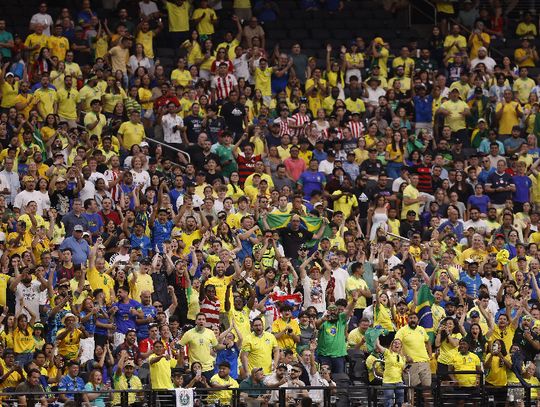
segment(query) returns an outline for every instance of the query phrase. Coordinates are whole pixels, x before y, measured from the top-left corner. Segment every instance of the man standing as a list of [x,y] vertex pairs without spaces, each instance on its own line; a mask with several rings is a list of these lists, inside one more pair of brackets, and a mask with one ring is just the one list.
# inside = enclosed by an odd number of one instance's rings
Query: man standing
[[487,177],[487,181],[485,185],[485,190],[491,201],[492,206],[498,209],[502,209],[508,199],[512,199],[512,193],[516,192],[516,187],[512,178],[506,171],[506,163],[504,159],[500,159],[497,163],[496,171],[492,173]]
[[11,33],[5,30],[6,26],[6,22],[4,19],[0,19],[0,53],[5,60],[10,60],[12,55],[12,49],[14,45],[13,37]]
[[248,337],[244,339],[244,343],[241,354],[242,368],[246,372],[250,371],[256,367],[261,367],[265,375],[271,374],[275,369],[279,362],[279,354],[280,350],[275,336],[269,332],[264,331],[261,318],[257,317],[252,322],[252,332]]
[[426,389],[423,394],[425,400],[430,399],[431,373],[429,362],[431,357],[431,343],[426,331],[423,327],[418,326],[418,315],[412,311],[409,313],[408,324],[397,331],[395,338],[401,340],[404,354],[411,365],[410,372],[410,382],[405,385],[415,387],[421,384]]
[[176,148],[180,148],[182,141],[182,131],[184,131],[184,123],[181,117],[177,113],[177,105],[173,102],[169,102],[166,106],[161,109],[157,121],[158,124],[162,124],[163,129],[164,141],[169,145]]
[[221,104],[229,95],[232,90],[238,92],[238,83],[236,77],[228,72],[228,64],[224,62],[220,62],[218,69],[218,75],[214,77],[211,83],[211,92],[212,100],[216,100],[218,104]]
[[224,117],[226,126],[233,134],[235,138],[239,138],[243,134],[244,128],[248,124],[247,119],[247,114],[246,109],[244,105],[238,102],[238,93],[235,89],[229,92],[228,102],[224,103],[221,109],[221,115]]
[[425,203],[427,199],[425,195],[421,195],[417,188],[419,181],[419,174],[410,174],[410,184],[404,189],[403,194],[403,206],[401,214],[401,219],[406,219],[408,211],[414,211],[416,220],[420,219],[419,218],[420,208],[421,204]]
[[345,358],[347,355],[347,344],[346,340],[347,326],[347,322],[353,313],[354,308],[359,296],[358,290],[351,291],[351,298],[344,312],[339,313],[336,305],[332,304],[327,308],[327,312],[322,317],[315,322],[315,327],[319,330],[317,351],[320,363],[330,366],[332,373],[345,373]]
[[[224,349],[225,345],[218,345],[217,339],[212,330],[205,327],[206,323],[206,317],[202,312],[196,315],[196,326],[185,333],[178,344],[189,347],[188,357],[190,366],[195,362],[201,363],[202,369],[201,374],[209,380],[213,377],[215,359],[212,355],[212,351],[216,351]],[[178,352],[181,363],[183,366],[183,352]]]
[[18,193],[15,198],[13,206],[20,211],[20,214],[24,214],[28,203],[32,201],[37,203],[38,207],[36,212],[41,215],[43,214],[43,197],[41,193],[35,190],[36,180],[31,176],[27,175],[23,177],[23,182],[25,186],[25,190]]
[[61,121],[67,121],[70,128],[75,128],[77,125],[77,101],[79,97],[79,93],[75,87],[73,87],[73,81],[72,76],[66,75],[64,79],[64,88],[57,90],[55,110]]
[[459,139],[463,142],[464,147],[470,147],[470,138],[468,137],[466,123],[466,117],[470,115],[470,111],[466,102],[460,99],[460,94],[459,89],[455,88],[450,91],[450,98],[442,104],[437,112],[438,113],[445,117],[445,125],[449,126],[452,132],[452,136],[453,136]]

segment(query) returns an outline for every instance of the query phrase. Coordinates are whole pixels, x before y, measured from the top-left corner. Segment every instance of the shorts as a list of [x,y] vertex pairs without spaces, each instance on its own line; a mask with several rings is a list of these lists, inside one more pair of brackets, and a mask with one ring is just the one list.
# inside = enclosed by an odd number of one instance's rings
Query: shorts
[[407,386],[415,387],[419,385],[426,387],[430,387],[432,382],[431,375],[431,371],[429,362],[416,362],[411,365],[409,372],[409,376],[407,380]]
[[524,397],[524,388],[522,387],[513,387],[509,386],[507,390],[507,400],[510,402],[519,402],[523,401]]

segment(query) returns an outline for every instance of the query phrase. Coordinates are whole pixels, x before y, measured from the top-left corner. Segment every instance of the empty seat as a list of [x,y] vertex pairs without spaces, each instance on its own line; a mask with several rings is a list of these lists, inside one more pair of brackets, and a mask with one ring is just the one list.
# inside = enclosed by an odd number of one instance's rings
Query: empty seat
[[289,30],[290,39],[294,39],[300,41],[301,41],[309,37],[308,31],[304,29],[293,29]]
[[272,38],[276,40],[280,40],[286,38],[287,38],[287,33],[285,30],[281,29],[275,29],[271,30],[268,30],[266,34],[267,36]]
[[324,42],[318,39],[317,39],[308,38],[303,41],[302,42],[302,46],[306,48],[310,48],[315,49],[320,48],[324,46]]
[[349,41],[353,39],[352,32],[351,34],[350,30],[340,29],[336,29],[338,30],[332,30],[333,37],[340,40],[345,40]]
[[174,49],[170,48],[157,48],[156,51],[156,55],[161,58],[162,57],[171,57],[171,58],[175,56],[175,53]]

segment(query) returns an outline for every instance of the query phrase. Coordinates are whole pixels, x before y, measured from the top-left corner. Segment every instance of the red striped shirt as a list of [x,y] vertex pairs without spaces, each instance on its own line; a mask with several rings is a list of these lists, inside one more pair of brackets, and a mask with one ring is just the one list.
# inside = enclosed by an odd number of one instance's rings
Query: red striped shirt
[[301,128],[295,129],[295,135],[299,137],[300,137],[304,136],[305,132],[305,125],[310,122],[310,118],[306,114],[302,114],[298,112],[292,116],[293,121],[296,126],[302,126]]
[[237,82],[234,76],[228,73],[225,77],[217,76],[214,80],[213,88],[215,86],[217,100],[226,99],[229,95],[229,93],[233,90],[237,83]]
[[239,180],[240,184],[244,184],[244,183],[248,176],[254,173],[255,163],[262,160],[261,159],[260,155],[250,157],[249,159],[245,157],[243,153],[238,155],[236,160],[238,165]]
[[348,128],[349,128],[353,136],[353,138],[357,138],[361,137],[364,133],[364,129],[365,130],[364,126],[361,122],[357,122],[351,121],[348,124]]
[[220,309],[221,309],[219,300],[213,301],[209,300],[206,296],[201,303],[200,310],[201,313],[205,314],[207,326],[215,325],[219,325],[219,319]]

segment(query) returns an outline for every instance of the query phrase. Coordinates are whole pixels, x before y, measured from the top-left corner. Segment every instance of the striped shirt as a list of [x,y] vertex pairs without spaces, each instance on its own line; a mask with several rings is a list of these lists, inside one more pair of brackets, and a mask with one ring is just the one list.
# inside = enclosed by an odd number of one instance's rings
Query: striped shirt
[[353,138],[358,138],[362,136],[363,136],[365,130],[364,126],[361,122],[357,122],[351,121],[348,124],[348,128],[349,128],[352,134]]
[[217,76],[213,79],[211,87],[216,90],[216,100],[222,100],[228,98],[229,94],[234,88],[238,83],[235,77],[231,74],[227,74],[225,77]]
[[[110,169],[105,171],[104,176],[105,179],[110,186],[112,182],[113,182],[117,180],[121,175],[119,171],[117,172]],[[118,184],[116,184],[110,188],[110,191],[112,199],[115,203],[118,203],[120,199],[121,194],[121,190]]]
[[249,158],[245,157],[244,153],[240,153],[237,157],[236,161],[238,165],[239,179],[239,183],[243,185],[248,176],[254,173],[255,165],[256,162],[261,161],[261,155],[253,155]]
[[289,127],[289,118],[286,119],[278,118],[274,120],[274,123],[278,122],[280,127],[279,136],[280,138],[287,134],[288,135],[292,134],[291,133],[291,129]]
[[292,120],[296,126],[302,126],[301,128],[295,129],[295,133],[294,134],[299,137],[303,137],[305,134],[305,125],[310,122],[310,118],[306,114],[302,114],[298,112],[292,116]]
[[200,312],[206,315],[206,322],[207,326],[215,325],[219,326],[219,319],[220,309],[221,309],[219,300],[212,301],[205,297],[200,305]]
[[342,140],[343,138],[343,133],[341,128],[337,127],[335,128],[329,128],[324,131],[324,138],[325,140],[329,140],[330,138],[330,130],[335,130],[336,132],[336,138],[335,136],[334,140]]

